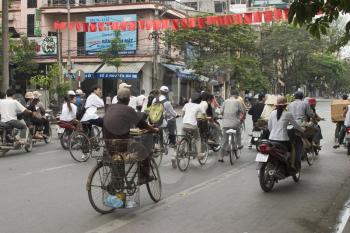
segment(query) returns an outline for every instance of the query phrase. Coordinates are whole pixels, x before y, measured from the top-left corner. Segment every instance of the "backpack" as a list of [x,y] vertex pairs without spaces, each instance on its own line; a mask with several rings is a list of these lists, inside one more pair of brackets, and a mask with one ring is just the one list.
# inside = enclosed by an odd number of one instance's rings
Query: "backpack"
[[168,100],[159,101],[159,98],[157,98],[155,102],[148,108],[149,120],[150,123],[154,125],[159,126],[163,123],[164,114],[164,103]]

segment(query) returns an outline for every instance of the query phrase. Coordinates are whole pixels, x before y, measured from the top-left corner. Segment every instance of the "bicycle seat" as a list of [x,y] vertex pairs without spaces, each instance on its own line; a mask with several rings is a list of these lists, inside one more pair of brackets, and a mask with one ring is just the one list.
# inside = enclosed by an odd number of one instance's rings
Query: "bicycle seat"
[[59,127],[67,129],[71,129],[74,130],[76,128],[72,123],[63,121],[59,121],[58,124]]
[[230,129],[225,132],[228,134],[236,134],[237,132],[237,130],[231,129]]
[[275,142],[271,142],[271,145],[277,149],[285,151],[288,151],[288,148],[284,145],[280,143]]

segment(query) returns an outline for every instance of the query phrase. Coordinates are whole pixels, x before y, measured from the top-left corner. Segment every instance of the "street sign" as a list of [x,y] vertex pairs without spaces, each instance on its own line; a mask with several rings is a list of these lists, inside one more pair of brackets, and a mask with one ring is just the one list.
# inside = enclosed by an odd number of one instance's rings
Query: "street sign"
[[77,70],[75,74],[76,80],[76,81],[81,82],[83,82],[85,79],[85,74],[83,70]]

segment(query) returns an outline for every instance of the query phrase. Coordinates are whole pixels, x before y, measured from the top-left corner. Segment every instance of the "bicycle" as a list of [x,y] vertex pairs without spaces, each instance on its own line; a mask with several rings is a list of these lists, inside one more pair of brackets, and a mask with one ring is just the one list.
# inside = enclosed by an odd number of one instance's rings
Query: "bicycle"
[[158,167],[160,165],[162,161],[163,155],[167,155],[168,154],[168,150],[167,146],[169,145],[169,136],[167,131],[166,128],[160,128],[160,132],[156,134],[153,135],[153,157]]
[[227,142],[229,146],[229,151],[228,151],[230,163],[232,165],[234,165],[234,159],[239,159],[240,157],[241,149],[238,148],[236,141],[237,130],[231,128],[225,131],[228,136],[228,142]]
[[96,151],[99,152],[102,145],[103,147],[102,135],[102,131],[98,127],[87,122],[80,122],[80,126],[75,129],[70,136],[69,143],[69,151],[71,156],[75,161],[80,162],[85,162],[92,156],[92,152]]
[[206,139],[201,139],[201,143],[202,151],[204,151],[204,157],[200,159],[197,155],[197,151],[195,146],[193,145],[192,140],[193,136],[193,132],[185,129],[184,128],[185,134],[183,137],[179,142],[177,146],[176,159],[177,167],[178,167],[180,171],[186,171],[189,165],[191,157],[194,158],[198,157],[197,158],[200,165],[205,165],[206,161],[207,162],[209,151],[207,141],[206,144],[204,140]]
[[[140,151],[136,148],[142,148],[141,136],[137,136],[130,139],[119,139],[105,140],[103,157],[98,158],[96,166],[90,171],[87,182],[87,189],[89,200],[93,208],[98,212],[102,214],[110,213],[117,209],[128,209],[137,208],[140,203],[140,186],[144,184],[139,183],[139,179],[141,170],[140,165],[143,158],[139,156],[145,153],[139,153]],[[152,157],[150,160],[150,178],[146,184],[147,190],[151,198],[155,203],[160,201],[161,197],[162,184],[159,171],[155,161]],[[118,205],[116,205],[110,201],[114,199]]]

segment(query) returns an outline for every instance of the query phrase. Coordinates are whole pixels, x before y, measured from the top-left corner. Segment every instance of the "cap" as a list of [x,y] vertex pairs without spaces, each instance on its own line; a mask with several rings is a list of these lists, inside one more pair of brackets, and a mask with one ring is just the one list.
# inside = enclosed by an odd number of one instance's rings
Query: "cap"
[[80,89],[77,89],[75,93],[78,95],[82,95],[83,93],[84,92]]
[[161,86],[160,89],[160,91],[165,92],[169,92],[169,88],[166,86]]
[[119,90],[118,88],[117,97],[121,99],[130,98],[131,94],[130,90],[127,88],[120,88]]
[[39,99],[40,95],[41,97],[42,95],[39,91],[35,91],[34,90],[33,95],[35,99]]
[[74,91],[72,90],[70,90],[66,93],[71,96],[75,96],[76,95]]
[[25,94],[25,98],[28,99],[33,99],[34,97],[33,92],[26,92]]
[[122,82],[124,83],[120,83],[119,88],[119,89],[124,88],[129,88],[133,85],[130,85],[126,83]]

